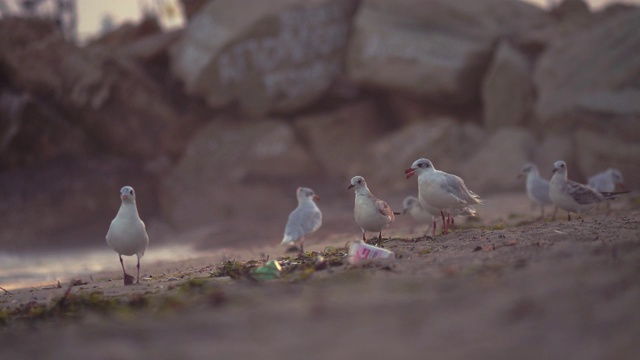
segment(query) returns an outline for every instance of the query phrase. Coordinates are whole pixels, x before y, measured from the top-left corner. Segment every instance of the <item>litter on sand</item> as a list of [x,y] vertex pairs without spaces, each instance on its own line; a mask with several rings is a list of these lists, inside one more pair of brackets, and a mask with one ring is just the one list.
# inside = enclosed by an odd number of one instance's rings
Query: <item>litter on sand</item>
[[350,244],[348,256],[350,264],[356,263],[363,260],[376,259],[384,259],[389,258],[394,256],[393,252],[388,250],[371,245],[365,243],[361,241],[357,241]]

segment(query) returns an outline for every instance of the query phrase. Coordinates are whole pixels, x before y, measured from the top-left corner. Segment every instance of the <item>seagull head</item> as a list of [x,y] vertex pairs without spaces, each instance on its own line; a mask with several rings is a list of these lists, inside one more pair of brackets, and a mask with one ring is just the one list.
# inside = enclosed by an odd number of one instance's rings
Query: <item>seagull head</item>
[[120,191],[120,196],[122,201],[125,202],[131,202],[135,201],[135,194],[134,189],[130,186],[124,186]]
[[554,173],[558,173],[565,176],[567,175],[567,166],[565,162],[561,160],[554,162],[554,167],[552,171]]
[[418,173],[419,176],[422,173],[431,171],[435,170],[431,161],[427,159],[423,158],[422,158],[413,162],[413,163],[410,168],[406,169],[405,171],[406,177],[407,179]]
[[418,203],[418,199],[417,198],[412,196],[407,196],[403,201],[403,214],[404,214],[412,208]]
[[365,187],[366,187],[366,183],[364,178],[361,176],[354,176],[351,180],[350,184],[348,187],[348,189],[356,188],[356,190],[364,186]]
[[316,201],[320,199],[319,196],[316,195],[312,189],[303,187],[299,187],[297,190],[297,197],[299,202],[309,199],[310,200]]
[[522,168],[520,174],[519,173],[517,177],[518,179],[522,178],[532,172],[537,172],[537,168],[535,164],[531,163],[526,163]]
[[624,180],[620,170],[614,168],[610,168],[609,171],[611,175],[611,177],[615,185],[619,186],[623,191],[625,188]]

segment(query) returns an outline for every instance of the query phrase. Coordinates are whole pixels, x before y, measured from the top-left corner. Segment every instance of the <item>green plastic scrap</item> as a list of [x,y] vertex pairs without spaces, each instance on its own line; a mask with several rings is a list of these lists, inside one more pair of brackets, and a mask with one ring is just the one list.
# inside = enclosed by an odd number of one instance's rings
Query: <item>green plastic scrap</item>
[[253,277],[258,280],[268,280],[275,279],[279,278],[282,270],[281,266],[277,260],[270,260],[266,265],[256,268],[253,273]]

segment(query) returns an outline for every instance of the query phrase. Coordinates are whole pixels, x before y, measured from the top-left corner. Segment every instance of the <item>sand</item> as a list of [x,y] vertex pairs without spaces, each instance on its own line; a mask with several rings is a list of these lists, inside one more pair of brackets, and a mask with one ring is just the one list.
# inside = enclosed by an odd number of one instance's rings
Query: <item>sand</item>
[[[81,285],[70,287],[70,295],[95,293],[129,303],[128,311],[84,312],[77,318],[56,317],[46,320],[12,319],[0,328],[0,359],[145,359],[240,358],[280,359],[285,358],[324,359],[336,358],[383,359],[433,358],[438,359],[640,359],[640,211],[627,203],[620,206],[612,215],[593,215],[568,222],[563,211],[556,222],[534,222],[535,215],[521,196],[506,196],[493,201],[501,211],[492,212],[488,203],[480,223],[470,222],[451,234],[430,239],[407,233],[410,221],[401,217],[384,246],[397,254],[395,261],[331,267],[306,274],[292,272],[283,279],[262,282],[209,277],[222,260],[220,252],[181,262],[148,264],[142,284],[124,287],[118,271],[87,275]],[[56,288],[11,290],[11,294],[0,294],[0,307],[9,310],[31,302],[51,305],[69,289],[68,282]],[[358,231],[343,233],[327,229],[307,247],[316,252],[328,246],[339,247],[359,236]],[[235,250],[237,259],[273,257],[283,249],[269,246]]]

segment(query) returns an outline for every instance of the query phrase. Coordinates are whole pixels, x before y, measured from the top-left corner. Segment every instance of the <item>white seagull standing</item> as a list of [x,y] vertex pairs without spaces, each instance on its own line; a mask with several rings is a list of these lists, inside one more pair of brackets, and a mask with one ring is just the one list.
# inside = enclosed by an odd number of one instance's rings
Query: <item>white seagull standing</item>
[[122,203],[116,216],[112,221],[106,236],[106,241],[110,248],[119,254],[120,261],[124,275],[124,284],[129,285],[133,283],[133,277],[127,274],[123,262],[122,255],[130,256],[137,255],[137,274],[136,283],[139,283],[140,267],[140,260],[144,254],[149,242],[148,236],[144,222],[140,219],[136,205],[134,188],[125,185],[120,191]]
[[425,235],[430,231],[428,230],[433,230],[433,234],[435,237],[436,219],[436,215],[424,209],[421,205],[418,198],[411,196],[407,196],[403,201],[403,214],[409,212],[410,216],[414,219],[414,221],[420,224],[427,224],[428,226]]
[[579,214],[583,213],[591,209],[601,202],[608,199],[613,199],[617,195],[626,192],[599,192],[585,185],[569,180],[567,166],[565,162],[560,160],[554,163],[553,175],[550,181],[550,197],[553,203],[559,208],[568,212],[568,221],[572,220],[570,214],[572,212]]
[[[413,196],[407,196],[403,202],[403,214],[409,213],[414,220],[418,223],[426,224],[430,225],[425,234],[426,235],[431,228],[433,237],[435,237],[436,227],[436,219],[439,215],[439,210],[436,208],[427,204],[426,208],[423,207],[419,201],[419,199]],[[475,216],[476,211],[471,205],[462,209],[455,209],[449,212],[454,216]]]
[[614,168],[609,168],[609,169],[594,175],[589,178],[587,185],[593,189],[599,192],[613,192],[619,189],[625,191],[625,186],[623,176],[619,170]]
[[[596,174],[592,176],[588,179],[587,186],[599,192],[613,192],[619,189],[623,191],[625,190],[625,186],[623,177],[620,170],[614,168],[610,168],[602,172]],[[610,213],[610,207],[608,201],[606,204],[607,213]]]
[[[429,205],[437,209],[442,217],[443,223],[443,233],[447,235],[449,222],[453,225],[452,211],[464,209],[472,205],[483,203],[478,195],[468,189],[462,179],[458,176],[434,169],[432,161],[422,158],[413,162],[410,168],[404,171],[407,179],[418,173],[418,191],[420,204],[424,207]],[[448,220],[445,222],[445,211],[448,215]]]
[[303,247],[305,235],[311,234],[320,228],[322,224],[322,214],[315,201],[320,199],[311,189],[303,187],[299,187],[296,192],[298,204],[297,208],[292,211],[289,216],[288,221],[285,227],[283,239],[281,245],[299,242],[300,246],[300,253],[304,252]]
[[[540,177],[538,169],[536,165],[531,163],[527,163],[523,167],[520,174],[516,177],[521,178],[526,176],[526,189],[528,197],[535,203],[540,206],[541,211],[541,215],[539,219],[544,219],[544,205],[554,205],[550,198],[549,191],[549,181]],[[557,210],[556,206],[551,219],[555,220]]]
[[365,231],[375,232],[379,232],[378,242],[378,246],[382,247],[382,242],[381,231],[389,226],[395,220],[395,214],[386,202],[377,198],[372,194],[367,186],[365,179],[361,176],[356,176],[352,178],[348,189],[355,188],[355,196],[354,215],[356,223],[360,226],[362,231],[363,241],[366,241]]

